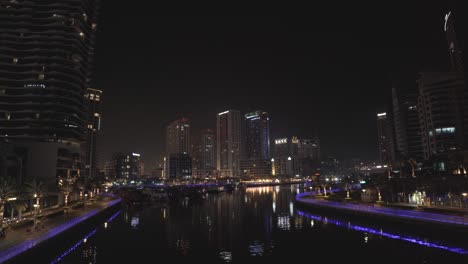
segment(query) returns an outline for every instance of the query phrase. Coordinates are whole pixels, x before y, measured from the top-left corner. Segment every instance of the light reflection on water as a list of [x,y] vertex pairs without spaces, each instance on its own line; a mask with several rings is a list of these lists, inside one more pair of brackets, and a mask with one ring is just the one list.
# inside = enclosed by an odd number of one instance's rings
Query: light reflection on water
[[[293,252],[296,257],[309,256],[309,248],[314,248],[314,253],[317,258],[331,246],[352,252],[372,256],[391,254],[385,251],[385,247],[400,248],[403,243],[415,245],[410,251],[391,251],[396,260],[415,258],[428,260],[439,255],[441,251],[428,251],[421,248],[460,253],[466,252],[461,245],[450,247],[448,243],[436,242],[410,236],[397,235],[388,231],[332,217],[297,210],[293,200],[294,195],[300,191],[298,186],[274,187],[260,187],[213,195],[202,201],[184,200],[176,204],[162,204],[140,208],[125,209],[121,215],[111,224],[112,228],[105,228],[103,223],[92,236],[87,237],[87,243],[81,243],[60,259],[73,263],[82,263],[84,256],[90,256],[95,260],[91,263],[102,263],[130,261],[124,252],[132,252],[132,261],[141,262],[147,257],[153,257],[157,253],[159,258],[170,257],[179,257],[183,259],[212,259],[206,262],[241,262],[250,258],[260,259],[280,257]],[[378,250],[361,246],[375,244],[379,244]],[[127,250],[120,251],[114,249],[124,244]],[[53,256],[63,256],[63,252],[53,252]],[[348,254],[347,260],[352,261],[353,257]],[[455,259],[454,254],[447,257]]]

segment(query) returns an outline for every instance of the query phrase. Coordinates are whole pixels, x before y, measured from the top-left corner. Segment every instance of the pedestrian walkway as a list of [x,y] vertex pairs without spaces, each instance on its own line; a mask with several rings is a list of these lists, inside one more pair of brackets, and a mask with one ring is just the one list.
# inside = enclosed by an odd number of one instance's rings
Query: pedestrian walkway
[[436,213],[432,213],[421,211],[405,209],[389,208],[381,206],[377,206],[364,204],[358,204],[315,199],[310,196],[314,193],[307,192],[309,193],[301,193],[296,196],[296,202],[317,207],[325,207],[348,211],[357,212],[369,215],[379,215],[402,219],[406,219],[426,222],[464,227],[468,227],[468,215],[461,216],[455,215]]
[[86,207],[71,210],[66,214],[42,220],[38,227],[34,230],[30,227],[25,227],[14,230],[10,228],[7,230],[6,237],[0,240],[0,264],[20,254],[44,241],[57,235],[83,221],[90,218],[103,210],[120,202],[120,199],[103,198],[104,199],[85,206]]

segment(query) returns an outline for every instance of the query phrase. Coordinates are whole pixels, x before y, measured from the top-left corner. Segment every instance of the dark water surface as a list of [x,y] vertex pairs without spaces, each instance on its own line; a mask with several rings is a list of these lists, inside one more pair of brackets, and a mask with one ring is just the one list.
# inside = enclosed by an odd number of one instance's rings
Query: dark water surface
[[339,214],[333,215],[311,209],[306,210],[296,208],[292,197],[303,189],[298,185],[291,186],[260,187],[234,191],[230,193],[210,194],[206,200],[194,201],[182,200],[177,203],[163,204],[115,209],[52,240],[15,259],[13,263],[166,263],[170,261],[176,263],[273,263],[301,262],[316,263],[468,263],[468,233],[420,228],[402,223],[382,222],[370,219],[354,218]]

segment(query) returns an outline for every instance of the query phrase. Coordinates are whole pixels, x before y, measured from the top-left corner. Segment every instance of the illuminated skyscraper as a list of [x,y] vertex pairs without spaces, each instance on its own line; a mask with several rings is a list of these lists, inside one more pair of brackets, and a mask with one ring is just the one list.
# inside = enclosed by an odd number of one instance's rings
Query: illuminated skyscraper
[[0,1],[0,89],[0,140],[12,143],[25,154],[25,176],[43,181],[52,188],[56,186],[56,176],[77,175],[83,167],[84,159],[82,155],[86,138],[86,106],[84,96],[87,88],[91,86],[92,67],[99,0],[78,0],[56,1],[29,0],[31,1]]
[[186,118],[181,118],[174,121],[167,126],[166,131],[166,156],[168,157],[172,154],[191,154],[190,125],[190,121]]
[[93,178],[97,176],[98,168],[97,169],[98,153],[97,151],[98,147],[98,138],[101,128],[101,113],[100,108],[102,96],[102,91],[94,89],[88,88],[85,95],[85,101],[87,108],[86,146],[85,167],[85,177]]
[[167,170],[164,172],[171,178],[178,177],[184,175],[185,178],[187,178],[190,171],[190,175],[192,171],[192,162],[190,162],[190,168],[189,173],[187,168],[188,164],[185,160],[190,158],[191,152],[190,123],[187,118],[181,118],[174,121],[167,126],[166,131],[166,162],[169,162],[166,166]]
[[240,162],[241,140],[241,116],[239,110],[228,110],[217,114],[217,169],[219,172],[221,177],[236,177],[240,176]]
[[393,127],[390,116],[385,112],[377,113],[377,127],[378,137],[379,157],[381,162],[386,163],[390,162],[395,160],[395,156],[393,136]]
[[249,113],[245,115],[245,159],[257,159],[270,160],[270,139],[269,122],[269,118],[268,113],[259,110]]

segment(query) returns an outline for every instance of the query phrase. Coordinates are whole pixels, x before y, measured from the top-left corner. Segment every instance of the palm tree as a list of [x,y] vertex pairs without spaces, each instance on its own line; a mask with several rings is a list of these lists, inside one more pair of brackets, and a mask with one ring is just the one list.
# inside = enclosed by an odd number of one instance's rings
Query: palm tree
[[14,182],[11,178],[2,178],[4,177],[0,178],[0,227],[3,228],[3,222],[4,208],[6,203],[12,198],[16,195],[16,186]]
[[18,213],[18,221],[21,221],[22,217],[22,213],[27,209],[27,205],[25,201],[22,201],[17,200],[13,201],[9,204],[12,206],[12,209],[10,217],[12,221],[14,216],[14,211],[17,211]]
[[85,191],[87,186],[85,177],[83,176],[78,176],[74,182],[74,187],[79,190],[80,194],[80,200],[82,200],[84,196]]
[[68,201],[70,193],[73,191],[73,187],[76,180],[76,177],[59,177],[59,182],[58,186],[61,191],[64,195],[64,206],[67,207],[68,207]]
[[29,197],[36,200],[34,204],[33,203],[34,209],[34,217],[33,221],[34,227],[36,224],[37,212],[40,208],[40,200],[41,198],[46,196],[47,194],[47,188],[41,181],[33,180],[27,183],[26,184],[26,193],[27,193]]

